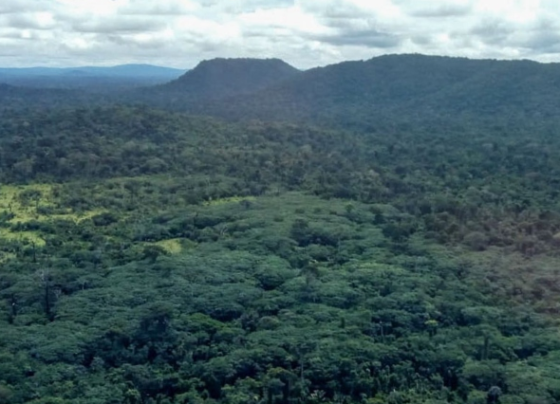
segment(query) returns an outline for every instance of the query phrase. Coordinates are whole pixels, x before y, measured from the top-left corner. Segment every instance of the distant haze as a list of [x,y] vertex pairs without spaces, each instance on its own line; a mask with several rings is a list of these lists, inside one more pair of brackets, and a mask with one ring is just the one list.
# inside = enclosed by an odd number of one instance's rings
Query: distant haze
[[39,67],[15,68],[4,68],[0,67],[0,76],[70,76],[75,75],[98,76],[163,76],[171,78],[175,78],[185,72],[183,70],[151,65],[133,64],[122,65],[106,67],[96,66],[82,66],[67,68]]
[[0,68],[0,83],[26,87],[41,88],[59,88],[74,89],[87,88],[91,90],[111,90],[150,85],[161,84],[177,78],[186,71],[183,70],[143,64],[130,64],[108,67],[89,66],[66,68],[38,67],[22,68]]

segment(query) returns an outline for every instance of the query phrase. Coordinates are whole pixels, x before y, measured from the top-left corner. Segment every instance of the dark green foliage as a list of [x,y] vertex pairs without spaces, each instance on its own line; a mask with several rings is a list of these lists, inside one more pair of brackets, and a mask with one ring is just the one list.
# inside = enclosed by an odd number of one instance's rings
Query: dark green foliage
[[202,101],[230,97],[236,95],[254,92],[288,80],[302,74],[297,69],[278,59],[228,59],[218,58],[199,63],[196,67],[175,80],[151,90],[151,96],[160,96],[162,100],[168,100],[170,94],[184,102],[194,102],[198,103]]
[[288,124],[259,123],[235,124],[140,108],[115,107],[3,115],[1,144],[1,193],[16,192],[5,183],[23,185],[14,201],[2,201],[5,211],[0,213],[0,402],[19,403],[334,403],[555,402],[560,400],[558,361],[560,353],[557,320],[557,252],[560,222],[554,173],[560,172],[559,162],[552,157],[560,148],[551,126],[530,122],[504,134],[504,128],[467,120],[437,132],[426,126],[355,133]]
[[107,226],[111,224],[115,223],[118,221],[118,217],[114,214],[110,212],[106,212],[96,215],[91,218],[93,222],[96,226]]
[[[556,97],[560,84],[560,71],[557,64],[541,64],[530,61],[471,60],[463,58],[413,55],[385,55],[362,61],[351,61],[308,70],[291,76],[280,75],[284,80],[271,81],[263,88],[258,86],[258,74],[253,84],[229,92],[230,86],[225,82],[217,92],[212,85],[221,84],[221,78],[233,76],[234,84],[238,75],[233,67],[210,82],[200,79],[182,88],[181,80],[167,85],[163,96],[159,88],[150,89],[143,94],[135,94],[137,102],[139,97],[149,104],[172,109],[225,117],[274,120],[309,121],[323,124],[373,130],[386,126],[395,128],[395,123],[404,125],[407,129],[422,121],[434,119],[449,118],[445,123],[432,124],[431,129],[456,124],[458,117],[468,117],[472,120],[486,119],[490,127],[498,117],[521,123],[526,119],[539,120],[554,118],[558,113],[560,106]],[[203,95],[226,93],[224,97],[210,102],[192,102],[192,92]],[[208,61],[206,71],[224,71],[223,61]],[[266,61],[253,60],[250,67],[262,73],[269,71],[258,64]],[[196,69],[183,77],[189,77]]]

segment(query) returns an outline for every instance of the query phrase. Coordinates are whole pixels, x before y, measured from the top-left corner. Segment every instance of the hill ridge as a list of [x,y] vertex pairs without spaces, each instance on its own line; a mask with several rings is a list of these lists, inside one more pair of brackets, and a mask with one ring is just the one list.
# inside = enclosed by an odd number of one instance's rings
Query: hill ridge
[[158,92],[163,93],[168,92],[179,93],[197,99],[217,99],[257,91],[291,78],[301,73],[296,68],[277,58],[260,59],[252,58],[216,58],[202,61],[195,67],[175,80],[158,87]]
[[218,101],[211,105],[195,106],[194,111],[232,118],[242,117],[281,120],[325,120],[342,123],[371,121],[383,116],[403,115],[414,116],[432,115],[481,114],[487,116],[498,113],[540,115],[551,116],[560,112],[560,102],[555,99],[560,87],[560,69],[558,64],[545,64],[526,60],[510,61],[407,54],[403,55],[387,55],[359,61],[348,61],[304,71],[290,79],[233,99]]

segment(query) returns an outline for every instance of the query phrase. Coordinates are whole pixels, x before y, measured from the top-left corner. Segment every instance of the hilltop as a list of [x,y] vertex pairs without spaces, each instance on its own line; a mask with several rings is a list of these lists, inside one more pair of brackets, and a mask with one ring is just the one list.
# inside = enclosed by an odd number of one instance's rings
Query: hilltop
[[325,122],[363,123],[385,118],[403,117],[421,119],[475,115],[480,116],[513,115],[553,117],[560,112],[560,102],[556,96],[560,88],[560,68],[558,64],[544,64],[528,61],[502,61],[415,55],[387,55],[364,61],[354,61],[308,70],[288,80],[250,94],[199,107],[198,111],[209,111],[216,115],[238,118],[255,118],[281,120],[311,120]]
[[[58,104],[72,106],[79,104],[133,104],[237,120],[256,119],[272,121],[310,122],[324,126],[353,127],[361,130],[373,127],[381,123],[435,121],[479,120],[498,121],[554,120],[560,113],[560,101],[557,97],[560,87],[560,68],[558,64],[545,64],[529,61],[503,61],[417,55],[386,55],[363,61],[349,61],[323,67],[301,71],[279,59],[229,59],[219,58],[200,62],[197,66],[174,79],[155,85],[147,85],[146,78],[132,79],[126,84],[124,77],[93,79],[85,78],[81,70],[70,72],[73,80],[83,84],[82,91],[72,94],[68,93]],[[52,94],[36,92],[31,97],[27,91],[13,88],[11,94],[26,101],[26,106],[43,105],[52,99]],[[103,91],[102,97],[91,94]]]
[[288,64],[278,59],[252,59],[248,58],[230,59],[218,58],[200,62],[196,67],[175,80],[163,85],[149,89],[145,93],[148,97],[155,95],[165,103],[166,97],[172,97],[186,102],[190,101],[213,100],[222,99],[235,96],[253,93],[283,82],[298,76],[301,72]]

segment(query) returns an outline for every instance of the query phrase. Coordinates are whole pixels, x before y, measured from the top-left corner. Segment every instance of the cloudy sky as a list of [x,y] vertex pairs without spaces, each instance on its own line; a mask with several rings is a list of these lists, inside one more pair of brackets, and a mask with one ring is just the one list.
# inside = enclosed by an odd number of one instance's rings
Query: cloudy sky
[[560,61],[560,2],[556,0],[149,0],[0,0],[0,66],[55,66],[110,65],[125,63],[148,63],[184,68],[193,67],[198,61],[215,57],[279,57],[299,68],[306,68],[347,60],[366,59],[386,53],[417,53],[504,59],[526,58],[542,61]]

